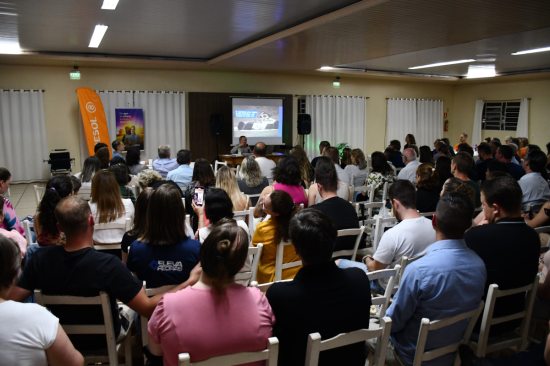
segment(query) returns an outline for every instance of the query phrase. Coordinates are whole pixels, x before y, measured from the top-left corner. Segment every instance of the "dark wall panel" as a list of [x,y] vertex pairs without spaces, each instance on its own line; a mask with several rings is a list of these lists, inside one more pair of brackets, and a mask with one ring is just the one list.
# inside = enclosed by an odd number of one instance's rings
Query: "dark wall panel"
[[[190,145],[193,160],[197,158],[205,158],[211,161],[215,160],[219,154],[224,154],[229,153],[232,140],[231,124],[232,122],[232,112],[231,97],[266,97],[283,98],[283,104],[284,121],[283,132],[283,142],[289,147],[292,143],[292,118],[293,114],[292,107],[292,95],[262,94],[230,93],[207,93],[189,92],[188,97],[189,133]],[[222,129],[220,135],[217,137],[211,129],[211,120],[213,117],[221,122]]]

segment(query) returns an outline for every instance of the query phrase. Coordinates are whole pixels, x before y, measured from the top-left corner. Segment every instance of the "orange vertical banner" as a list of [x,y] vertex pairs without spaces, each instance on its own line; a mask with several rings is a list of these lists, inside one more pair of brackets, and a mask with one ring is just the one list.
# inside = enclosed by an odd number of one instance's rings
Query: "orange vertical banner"
[[[85,87],[81,88],[77,88],[76,91],[78,98],[86,142],[90,157],[94,155],[94,147],[98,142],[102,142],[110,146],[110,141],[106,118],[102,103],[100,98],[94,90],[90,88]],[[109,149],[109,153],[111,154],[111,149]]]

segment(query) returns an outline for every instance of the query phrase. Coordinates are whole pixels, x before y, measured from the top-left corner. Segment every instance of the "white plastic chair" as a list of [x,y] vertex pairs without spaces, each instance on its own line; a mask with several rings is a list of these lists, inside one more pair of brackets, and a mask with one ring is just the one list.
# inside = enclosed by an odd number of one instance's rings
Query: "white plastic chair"
[[356,257],[360,242],[362,237],[365,230],[364,225],[359,228],[342,229],[337,231],[337,237],[341,238],[342,237],[355,236],[356,238],[355,243],[353,249],[346,249],[334,251],[331,258],[335,258],[345,256],[350,256],[352,261],[354,261]]
[[392,226],[397,223],[397,219],[394,217],[389,217],[381,218],[383,217],[380,217],[376,218],[375,223],[373,230],[374,231],[372,244],[373,250],[374,251],[376,251],[378,245],[384,232],[384,228]]
[[39,205],[45,192],[45,186],[33,185],[37,206]]
[[[35,290],[34,295],[36,303],[46,307],[50,305],[67,305],[73,307],[94,305],[101,306],[103,314],[103,324],[62,324],[63,328],[67,334],[74,334],[87,335],[92,334],[99,335],[104,334],[106,338],[107,350],[107,355],[103,356],[95,354],[83,354],[86,360],[86,364],[103,362],[108,361],[109,365],[117,366],[118,362],[117,347],[109,296],[104,292],[100,292],[98,296],[89,297],[54,295],[46,295],[42,294],[41,290]],[[131,337],[127,336],[122,343],[125,353],[125,365],[132,365],[131,342]]]
[[283,263],[284,253],[284,249],[289,246],[292,246],[292,244],[287,242],[280,242],[277,246],[275,265],[275,281],[279,281],[282,280],[282,276],[283,270],[291,268],[300,267],[303,265],[301,260]]
[[390,269],[384,269],[370,272],[366,273],[370,281],[385,279],[387,283],[384,294],[379,296],[372,296],[372,305],[381,307],[377,313],[377,317],[384,317],[387,309],[389,305],[393,291],[394,286],[396,282],[398,274],[400,273],[401,267],[398,263],[394,268]]
[[[94,224],[94,231],[97,232],[103,230],[121,230],[123,234],[128,231],[131,227],[131,222],[130,218],[126,218],[123,223],[114,222]],[[121,242],[107,243],[99,243],[94,241],[94,249],[99,250],[121,250]]]
[[[147,288],[145,280],[143,283],[143,287],[147,296],[151,297],[155,296],[159,294],[163,294],[173,289],[176,285],[167,285],[155,288]],[[140,323],[142,343],[143,347],[147,346],[149,342],[148,333],[148,318],[140,315]]]
[[391,319],[388,317],[384,317],[379,327],[372,329],[361,329],[346,333],[342,333],[329,339],[321,340],[321,333],[309,333],[306,351],[306,366],[318,366],[319,360],[320,352],[331,349],[339,348],[345,346],[360,342],[365,342],[370,339],[377,339],[374,357],[374,363],[371,365],[379,366],[383,366],[385,361],[387,345],[391,329]]
[[[509,348],[513,348],[518,352],[526,349],[529,343],[528,336],[531,317],[536,296],[536,292],[539,280],[537,275],[532,283],[522,287],[505,290],[500,290],[498,284],[490,284],[482,319],[479,336],[477,341],[471,341],[470,346],[475,352],[477,357],[483,358],[487,354],[495,351]],[[498,298],[520,294],[525,293],[525,306],[520,312],[498,317],[494,317],[494,310],[495,304]],[[493,341],[489,338],[491,326],[512,321],[520,318],[522,322],[519,330],[519,334],[500,335],[497,340]]]
[[262,251],[264,245],[260,243],[256,246],[248,246],[248,257],[252,259],[250,264],[250,268],[244,268],[235,275],[235,281],[239,281],[239,283],[245,283],[245,285],[249,285],[251,283],[256,280],[258,266]]
[[218,168],[222,165],[227,166],[227,162],[223,161],[218,161],[216,160],[214,164],[214,174],[217,174]]
[[[424,361],[429,361],[451,353],[455,353],[454,364],[456,366],[460,366],[460,358],[458,352],[457,352],[460,345],[468,342],[474,327],[484,305],[483,300],[476,309],[443,319],[430,321],[430,319],[422,318],[420,326],[413,366],[421,366]],[[457,342],[427,351],[425,349],[428,337],[430,331],[441,329],[465,320],[469,320],[466,330],[462,338]]]
[[251,281],[249,285],[251,287],[255,287],[259,289],[262,293],[266,293],[269,288],[274,284],[277,283],[281,283],[293,281],[292,279],[286,279],[288,280],[284,280],[271,282],[259,284],[258,283],[257,281]]
[[268,340],[268,344],[266,349],[260,351],[250,352],[243,352],[237,353],[214,357],[203,361],[190,363],[190,353],[180,353],[178,356],[178,366],[229,366],[266,360],[266,366],[277,366],[279,342],[276,337],[270,337]]
[[32,233],[33,223],[26,219],[22,221],[22,223],[24,230],[25,234],[28,244],[37,244],[36,241],[32,241],[33,236]]

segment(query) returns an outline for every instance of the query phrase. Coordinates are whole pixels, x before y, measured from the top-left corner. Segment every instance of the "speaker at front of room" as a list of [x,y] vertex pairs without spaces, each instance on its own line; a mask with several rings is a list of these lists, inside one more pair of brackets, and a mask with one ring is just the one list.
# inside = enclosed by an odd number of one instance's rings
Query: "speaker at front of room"
[[308,114],[298,114],[297,129],[298,127],[298,134],[303,135],[307,135],[311,133],[311,116]]
[[221,114],[212,114],[210,117],[210,128],[212,135],[216,136],[220,136],[222,133],[223,127],[223,123]]

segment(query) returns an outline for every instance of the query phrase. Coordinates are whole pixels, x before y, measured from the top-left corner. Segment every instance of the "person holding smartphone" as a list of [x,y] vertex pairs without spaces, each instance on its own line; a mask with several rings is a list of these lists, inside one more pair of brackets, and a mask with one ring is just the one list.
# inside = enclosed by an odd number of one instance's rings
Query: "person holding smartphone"
[[186,213],[191,215],[191,225],[194,232],[196,232],[198,225],[198,218],[192,207],[193,203],[198,206],[202,206],[204,202],[204,194],[210,187],[214,187],[216,181],[212,167],[208,161],[204,158],[200,158],[195,160],[193,171],[192,181],[184,192],[185,204]]

